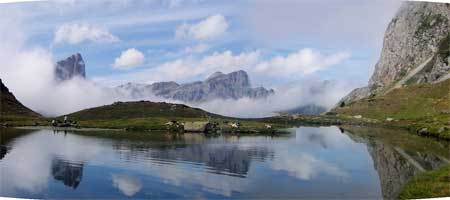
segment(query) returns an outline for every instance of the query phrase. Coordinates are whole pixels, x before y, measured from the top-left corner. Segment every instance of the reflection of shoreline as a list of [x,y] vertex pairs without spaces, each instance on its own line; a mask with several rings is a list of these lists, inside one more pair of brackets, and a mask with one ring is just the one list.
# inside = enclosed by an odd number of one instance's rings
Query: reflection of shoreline
[[[356,127],[345,127],[345,133],[350,136],[353,140],[367,144],[368,150],[373,160],[374,166],[378,173],[382,190],[383,196],[386,199],[395,199],[401,191],[402,187],[413,177],[426,170],[432,170],[438,168],[447,162],[440,156],[426,152],[418,152],[414,147],[403,149],[399,146],[394,146],[382,141],[381,137],[387,134],[397,134],[396,137],[409,137],[409,135],[403,135],[399,133],[391,132],[392,130],[378,128]],[[416,140],[425,140],[425,138],[419,138]],[[411,136],[411,140],[416,139]],[[427,140],[426,142],[432,142]]]

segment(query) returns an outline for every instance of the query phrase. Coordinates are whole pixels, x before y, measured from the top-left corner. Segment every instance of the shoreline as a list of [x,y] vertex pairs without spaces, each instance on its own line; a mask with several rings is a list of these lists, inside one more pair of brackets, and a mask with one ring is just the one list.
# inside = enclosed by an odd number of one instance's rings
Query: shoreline
[[98,128],[86,128],[80,127],[82,128],[70,127],[61,127],[43,126],[18,126],[16,127],[10,127],[12,128],[30,130],[46,130],[65,131],[119,131],[126,131],[123,129],[116,129]]

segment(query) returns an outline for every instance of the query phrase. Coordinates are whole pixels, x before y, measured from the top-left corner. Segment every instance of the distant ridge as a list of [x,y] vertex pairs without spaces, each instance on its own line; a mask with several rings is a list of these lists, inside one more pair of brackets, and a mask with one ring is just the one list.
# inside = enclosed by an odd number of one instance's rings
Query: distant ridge
[[166,99],[171,99],[189,103],[197,103],[217,99],[231,99],[250,98],[254,99],[265,98],[275,93],[274,90],[261,87],[252,88],[248,75],[244,70],[241,70],[225,74],[221,72],[216,72],[209,76],[206,80],[183,84],[179,84],[175,82],[158,82],[151,84],[142,84],[130,83],[118,86],[116,90],[120,93],[126,96],[130,96],[134,98],[140,98],[152,95],[162,97]]

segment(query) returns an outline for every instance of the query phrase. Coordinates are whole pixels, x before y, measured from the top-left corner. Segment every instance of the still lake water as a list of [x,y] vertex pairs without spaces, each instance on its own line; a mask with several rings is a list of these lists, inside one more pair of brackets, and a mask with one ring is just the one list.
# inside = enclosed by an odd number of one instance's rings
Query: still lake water
[[50,130],[34,130],[0,129],[1,137],[0,172],[0,196],[34,198],[157,198],[171,199],[178,198],[301,198],[378,199],[395,197],[407,180],[423,171],[433,169],[449,162],[449,144],[408,134],[398,130],[352,127],[343,128],[333,127],[301,127],[292,129],[292,134],[277,137],[263,136],[206,136],[199,134],[179,134],[181,135],[132,133],[54,132]]

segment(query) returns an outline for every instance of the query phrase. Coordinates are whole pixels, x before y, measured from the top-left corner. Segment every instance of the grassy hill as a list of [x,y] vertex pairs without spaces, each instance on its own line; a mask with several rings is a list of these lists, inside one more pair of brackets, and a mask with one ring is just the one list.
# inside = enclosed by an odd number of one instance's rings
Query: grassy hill
[[41,118],[41,115],[33,111],[22,104],[16,98],[3,83],[0,78],[0,122],[4,123],[8,123],[12,122],[17,123],[29,124],[31,122]]
[[180,104],[173,104],[161,102],[139,101],[133,102],[117,102],[112,104],[83,110],[73,113],[67,115],[69,119],[77,121],[82,127],[111,128],[124,128],[144,130],[152,129],[159,130],[165,128],[164,124],[169,121],[173,120],[180,121],[205,121],[211,118],[216,118],[220,116],[199,109]]
[[[87,109],[73,113],[67,115],[70,120],[78,121],[79,126],[83,127],[102,128],[137,130],[167,130],[165,123],[173,120],[181,122],[207,121],[219,123],[219,127],[224,131],[229,131],[230,127],[226,122],[240,121],[241,125],[238,130],[240,133],[259,133],[267,131],[265,125],[267,122],[250,119],[240,119],[222,116],[210,113],[200,109],[180,104],[174,104],[161,102],[139,101],[134,102],[117,102],[113,104]],[[284,125],[277,122],[271,122],[273,128],[284,128]],[[59,117],[60,121],[64,116]]]
[[[415,84],[400,88],[395,89],[384,95],[368,97],[341,107],[335,108],[332,112],[342,115],[352,116],[359,115],[365,118],[375,119],[386,122],[384,123],[408,127],[417,130],[426,129],[429,134],[443,138],[449,139],[450,135],[449,131],[450,127],[450,79],[442,82],[433,84]],[[393,118],[392,122],[387,122],[386,118]]]
[[119,119],[142,118],[154,117],[171,118],[175,117],[186,118],[205,118],[218,116],[219,115],[212,114],[197,108],[193,108],[182,104],[173,104],[162,102],[138,101],[133,102],[117,102],[113,104],[82,110],[68,115],[68,117],[72,118],[76,120],[102,120]]

